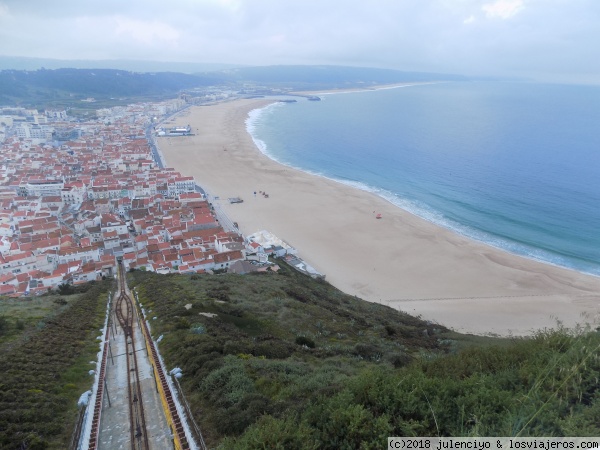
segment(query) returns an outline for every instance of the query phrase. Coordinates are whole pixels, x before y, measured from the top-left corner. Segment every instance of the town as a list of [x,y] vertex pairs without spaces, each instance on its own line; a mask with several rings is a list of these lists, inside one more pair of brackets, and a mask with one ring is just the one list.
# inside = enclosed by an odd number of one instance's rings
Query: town
[[158,103],[144,103],[98,110],[96,119],[83,121],[69,117],[68,111],[38,111],[18,107],[0,108],[0,146],[3,157],[0,169],[0,295],[9,296],[41,295],[64,284],[75,285],[114,276],[117,260],[122,260],[125,268],[163,273],[212,273],[217,270],[244,273],[260,270],[277,270],[277,266],[268,263],[268,255],[287,256],[299,270],[312,269],[295,255],[296,250],[265,231],[244,239],[233,222],[216,210],[193,178],[165,166],[154,139],[165,132],[156,125],[189,106],[188,100],[184,97]]

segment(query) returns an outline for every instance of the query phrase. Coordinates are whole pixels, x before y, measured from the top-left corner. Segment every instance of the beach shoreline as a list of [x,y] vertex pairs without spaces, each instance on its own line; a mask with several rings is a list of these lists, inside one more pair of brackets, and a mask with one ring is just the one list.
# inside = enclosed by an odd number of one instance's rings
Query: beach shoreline
[[[210,193],[221,198],[242,197],[245,203],[232,205],[222,201],[221,206],[246,236],[261,229],[267,229],[297,248],[301,257],[327,276],[327,280],[346,293],[391,306],[460,331],[478,334],[525,335],[534,330],[555,326],[558,319],[566,326],[595,321],[600,301],[600,279],[577,272],[518,256],[467,238],[418,217],[375,194],[337,181],[300,171],[272,160],[258,148],[246,128],[247,114],[274,101],[264,98],[193,107],[184,118],[194,129],[195,136],[161,139],[159,143],[168,165],[196,178],[197,182]],[[384,220],[374,220],[373,211],[381,212]],[[269,192],[269,198],[253,195],[257,191]]]
[[365,92],[399,88],[433,84],[446,83],[450,81],[440,80],[438,81],[408,82],[376,85],[364,87],[345,88],[304,91],[293,91],[288,94],[293,95],[300,95],[302,96],[307,95],[311,96],[343,94],[352,93]]

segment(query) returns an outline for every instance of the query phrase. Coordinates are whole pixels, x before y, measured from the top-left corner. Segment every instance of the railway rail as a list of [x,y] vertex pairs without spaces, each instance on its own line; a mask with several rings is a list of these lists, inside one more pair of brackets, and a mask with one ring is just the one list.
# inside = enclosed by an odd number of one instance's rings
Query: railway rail
[[[99,428],[102,409],[102,403],[105,391],[104,392],[105,384],[106,368],[108,349],[109,328],[107,326],[104,338],[104,343],[102,347],[102,358],[100,362],[100,368],[98,376],[98,385],[93,407],[91,428],[88,443],[88,450],[96,450],[98,446]],[[109,297],[109,305],[110,303],[110,295]],[[80,428],[79,433],[82,432]]]
[[[146,346],[151,356],[154,373],[163,406],[167,416],[167,421],[173,435],[175,450],[189,450],[191,447],[185,432],[182,418],[179,413],[174,398],[158,355],[158,352],[151,338],[149,328],[144,320],[141,325],[144,334],[146,338]],[[200,444],[200,448],[204,450],[207,448],[201,436]]]
[[[160,400],[170,432],[170,437],[174,450],[186,450],[198,448],[205,450],[206,446],[199,429],[195,430],[198,436],[187,435],[191,430],[186,431],[185,417],[186,411],[178,410],[184,406],[178,406],[166,373],[142,311],[141,312],[127,290],[125,270],[120,260],[118,264],[119,284],[118,297],[108,304],[110,312],[103,347],[98,382],[93,411],[90,434],[86,438],[87,446],[76,448],[86,448],[90,450],[96,450],[100,447],[99,440],[103,398],[106,393],[106,381],[107,357],[109,350],[109,329],[114,331],[113,325],[118,325],[123,331],[123,340],[126,350],[122,354],[126,360],[127,380],[126,395],[128,400],[130,441],[129,448],[133,450],[148,450],[156,448],[156,442],[152,442],[147,430],[154,428],[151,422],[147,428],[146,420],[152,421],[153,411],[148,410],[148,420],[145,414],[140,379],[140,370],[144,376],[145,369],[138,369],[138,360],[135,345],[142,343],[146,350]],[[153,399],[145,399],[152,404]],[[199,445],[195,443],[198,438]],[[143,368],[145,363],[141,361]],[[142,342],[140,342],[140,331]]]
[[136,311],[131,297],[127,294],[125,278],[125,272],[120,261],[119,264],[120,293],[115,305],[115,313],[120,326],[123,330],[126,343],[126,351],[128,386],[131,450],[150,450],[145,418],[144,411],[142,391],[140,382],[133,328]]

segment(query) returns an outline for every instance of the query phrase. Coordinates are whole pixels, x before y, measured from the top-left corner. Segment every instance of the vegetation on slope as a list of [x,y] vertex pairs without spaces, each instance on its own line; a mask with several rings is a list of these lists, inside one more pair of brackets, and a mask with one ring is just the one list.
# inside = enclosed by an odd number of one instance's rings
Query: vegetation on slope
[[155,338],[164,335],[159,347],[170,369],[178,365],[183,371],[181,382],[195,417],[212,446],[218,444],[223,448],[381,448],[387,436],[591,436],[600,434],[600,398],[598,390],[600,337],[597,331],[543,332],[529,339],[477,339],[453,334],[440,326],[422,321],[379,304],[368,303],[344,294],[324,282],[315,281],[284,266],[279,274],[160,277],[143,271],[129,274],[147,311]]
[[0,308],[5,325],[5,334],[0,346],[0,449],[67,449],[77,417],[77,401],[81,394],[90,388],[92,379],[87,372],[94,367],[88,362],[95,360],[99,350],[97,338],[105,313],[109,282],[85,284],[86,291],[70,297],[47,296],[30,299],[0,299]]
[[185,374],[181,381],[188,395],[194,415],[199,421],[208,441],[214,444],[224,436],[237,436],[266,413],[275,417],[302,413],[317,395],[329,397],[338,392],[352,376],[373,365],[401,367],[407,364],[421,352],[440,352],[448,346],[442,340],[447,330],[434,324],[428,323],[381,305],[365,302],[344,294],[326,283],[313,280],[284,265],[279,274],[164,276],[138,271],[130,274],[130,286],[134,286],[150,320],[154,337],[163,336],[159,347],[169,367],[180,366]]
[[342,387],[330,395],[319,393],[312,395],[303,411],[290,414],[265,415],[237,438],[229,438],[222,442],[221,448],[298,448],[330,449],[383,448],[388,436],[599,436],[600,402],[598,394],[598,377],[600,370],[597,353],[600,343],[597,333],[589,333],[572,336],[562,332],[541,333],[531,340],[522,340],[507,348],[479,348],[427,362],[421,361],[399,370],[383,365],[374,365],[348,378]]
[[[107,69],[66,69],[46,70],[33,71],[0,70],[0,104],[15,104],[31,105],[43,107],[43,105],[56,107],[60,106],[81,104],[81,100],[90,97],[107,100],[112,99],[112,104],[119,104],[117,97],[126,97],[128,103],[143,99],[148,101],[173,97],[183,89],[211,85],[219,80],[211,76],[164,72],[158,73],[141,73]],[[95,108],[107,106],[95,104]]]

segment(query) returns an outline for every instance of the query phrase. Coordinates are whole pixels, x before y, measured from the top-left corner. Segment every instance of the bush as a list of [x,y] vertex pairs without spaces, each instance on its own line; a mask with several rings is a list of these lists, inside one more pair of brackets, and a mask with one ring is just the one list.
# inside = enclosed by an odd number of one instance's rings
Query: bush
[[188,329],[192,326],[187,318],[178,317],[174,324],[175,329],[183,330]]
[[398,352],[394,352],[386,355],[386,360],[390,362],[395,368],[403,367],[407,365],[412,361],[412,357],[406,353]]
[[241,340],[237,340],[235,341],[228,341],[224,344],[223,349],[223,353],[233,355],[245,354],[249,354],[253,353],[254,347],[252,344],[247,341]]
[[265,415],[259,419],[256,423],[248,428],[242,437],[236,439],[232,438],[225,439],[220,446],[225,450],[231,450],[243,448],[248,449],[269,448],[267,449],[282,450],[313,449],[320,448],[319,442],[314,435],[314,431],[310,428],[303,424],[299,424],[292,418],[287,418],[277,419],[269,415]]
[[271,409],[269,399],[261,394],[255,393],[251,393],[244,396],[239,403],[232,407],[220,410],[216,415],[216,419],[218,431],[225,435],[240,435],[247,427],[256,422],[259,417],[270,412]]
[[75,293],[75,289],[74,288],[71,284],[67,283],[63,283],[59,285],[58,285],[57,289],[59,294],[62,295],[71,295]]
[[293,348],[291,344],[285,341],[277,340],[271,340],[267,341],[264,341],[256,344],[254,352],[255,356],[264,356],[268,358],[282,359],[290,356],[293,352]]
[[240,402],[245,395],[254,391],[254,383],[248,376],[244,368],[244,362],[233,356],[226,356],[224,359],[224,365],[218,369],[211,372],[204,380],[201,385],[202,390],[206,396],[219,405],[230,407]]
[[304,336],[298,336],[295,340],[296,344],[300,345],[301,346],[306,346],[309,348],[315,348],[315,342],[309,338],[308,338]]
[[384,353],[381,348],[376,345],[367,343],[360,343],[355,345],[353,353],[357,356],[365,359],[372,360],[377,360],[381,358]]

